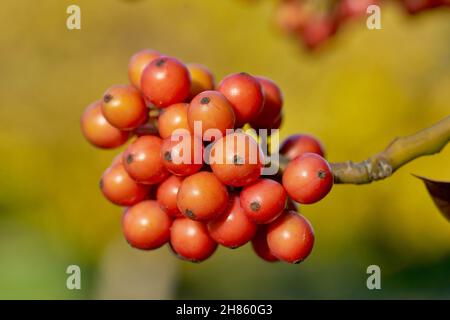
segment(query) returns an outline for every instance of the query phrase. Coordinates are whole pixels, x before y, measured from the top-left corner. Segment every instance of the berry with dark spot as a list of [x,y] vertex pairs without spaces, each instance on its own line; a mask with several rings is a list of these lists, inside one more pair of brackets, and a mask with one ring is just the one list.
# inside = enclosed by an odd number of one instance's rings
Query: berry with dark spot
[[[226,134],[226,129],[233,129],[235,124],[235,115],[231,105],[224,95],[217,91],[204,91],[193,98],[188,109],[188,123],[193,133],[201,137],[204,140],[212,141],[215,139],[207,139],[204,133],[208,130],[213,130],[217,131],[220,137]],[[201,126],[201,130],[194,130],[196,125]]]
[[189,104],[185,103],[178,103],[165,108],[158,118],[158,131],[160,136],[164,139],[171,136],[174,133],[183,131],[186,133],[190,132],[190,128],[188,122],[188,116],[187,118]]
[[135,129],[146,122],[148,118],[148,109],[143,98],[138,90],[134,87],[130,85],[117,85],[109,88],[105,93],[103,97],[102,112],[105,117],[110,124],[115,127],[122,130],[131,130]]
[[191,81],[189,72],[185,65],[175,58],[167,57],[163,57],[153,60],[144,70],[141,79],[141,89],[146,98],[155,106],[161,108],[166,108],[173,104],[184,102],[188,98],[190,89]]
[[259,224],[269,223],[278,217],[283,211],[285,209],[287,196],[286,192],[281,184],[271,179],[258,179],[257,181],[244,187],[240,195],[241,205],[246,215],[253,221]]
[[136,88],[140,89],[141,79],[142,73],[146,66],[161,55],[160,53],[154,50],[148,49],[143,49],[134,54],[131,58],[129,62],[128,69],[128,74],[130,81]]
[[136,139],[133,143],[128,146],[123,155],[124,163],[125,168],[131,177],[140,183],[149,184],[156,184],[161,182],[170,175],[163,164],[163,160],[161,155],[162,139],[156,136],[146,135],[148,136],[142,136]]
[[263,156],[261,148],[255,140],[250,136],[241,132],[235,132],[224,137],[215,142],[211,150],[209,162],[214,173],[225,185],[237,187],[246,185],[254,181],[260,177],[263,166]]
[[175,175],[184,176],[191,175],[199,171],[203,165],[203,145],[201,139],[189,134],[182,135],[173,135],[163,140],[161,148],[161,153],[163,156],[163,164],[168,171]]
[[333,185],[333,175],[330,166],[326,160],[319,155],[312,153],[306,153],[291,161],[287,166],[283,175],[283,185],[287,193],[293,200],[302,204],[309,204],[314,203],[324,198],[330,191]]
[[214,174],[209,172],[199,172],[185,178],[181,184],[177,198],[177,203],[179,210],[189,218],[195,218],[196,220],[205,221],[214,219],[224,212],[227,207],[228,199],[228,193],[226,188]]

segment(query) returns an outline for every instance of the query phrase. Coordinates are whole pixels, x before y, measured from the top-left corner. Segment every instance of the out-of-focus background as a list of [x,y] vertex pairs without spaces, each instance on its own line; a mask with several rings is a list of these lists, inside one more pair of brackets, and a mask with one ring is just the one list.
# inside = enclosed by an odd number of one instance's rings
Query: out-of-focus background
[[[424,157],[406,166],[387,180],[364,186],[337,185],[326,199],[318,204],[302,207],[302,212],[313,224],[316,234],[316,245],[310,258],[300,265],[270,264],[257,259],[249,244],[237,250],[220,248],[213,257],[200,265],[178,261],[166,247],[154,252],[142,252],[131,249],[122,238],[120,227],[121,209],[107,203],[98,189],[99,177],[118,151],[96,150],[83,139],[79,127],[80,114],[89,103],[101,97],[104,90],[112,84],[127,83],[127,62],[132,54],[142,48],[152,48],[187,62],[198,62],[211,67],[218,81],[228,73],[244,71],[273,78],[281,87],[285,96],[285,120],[281,136],[307,131],[321,138],[331,161],[361,160],[385,147],[392,138],[414,132],[447,116],[450,110],[450,11],[435,10],[410,18],[397,5],[388,4],[382,7],[382,30],[367,30],[364,20],[349,24],[325,48],[314,54],[307,53],[272,26],[274,1],[260,1],[253,4],[240,0],[155,0],[43,1],[3,0],[0,6],[0,71],[0,298],[61,298],[249,298],[450,298],[450,225],[436,209],[421,182],[409,174],[414,173],[437,179],[450,179],[450,147],[434,157]],[[366,267],[372,264],[380,265],[382,273],[382,290],[369,291],[366,287]],[[66,267],[72,264],[80,265],[82,273],[82,290],[66,289]],[[69,31],[66,27],[66,7],[72,4],[80,5],[82,30]]]

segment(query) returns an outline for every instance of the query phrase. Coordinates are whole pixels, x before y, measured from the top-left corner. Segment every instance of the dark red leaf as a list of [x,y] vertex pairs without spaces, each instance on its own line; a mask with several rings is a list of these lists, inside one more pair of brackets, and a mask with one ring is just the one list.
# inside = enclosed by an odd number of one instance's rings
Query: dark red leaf
[[420,179],[424,182],[426,187],[434,202],[443,215],[450,221],[450,182],[446,181],[438,181],[415,175],[414,176]]

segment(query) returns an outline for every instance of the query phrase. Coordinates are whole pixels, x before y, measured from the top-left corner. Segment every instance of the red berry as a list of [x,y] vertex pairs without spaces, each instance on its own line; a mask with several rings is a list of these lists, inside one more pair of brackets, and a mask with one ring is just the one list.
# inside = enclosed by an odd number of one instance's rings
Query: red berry
[[160,108],[164,108],[176,103],[184,102],[188,98],[191,82],[189,72],[185,65],[176,59],[168,57],[159,57],[151,62],[143,71],[141,79],[141,90],[146,97],[151,103]]
[[286,192],[281,184],[271,179],[260,179],[255,182],[244,187],[240,195],[240,203],[246,215],[253,221],[259,224],[269,223],[279,216],[285,208],[287,195]]
[[100,187],[105,197],[113,203],[122,206],[131,206],[147,198],[150,190],[148,186],[143,185],[136,182],[130,177],[121,163],[118,163],[107,169],[100,180]]
[[131,58],[129,62],[128,69],[128,74],[130,81],[136,88],[140,89],[141,77],[142,73],[146,66],[155,59],[161,56],[159,52],[149,49],[143,49],[134,54]]
[[224,184],[232,186],[244,186],[254,181],[259,178],[263,165],[263,155],[260,147],[256,141],[250,136],[243,133],[237,132],[228,135],[215,142],[211,150],[210,157],[210,164],[214,173]]
[[286,168],[283,177],[283,185],[289,196],[294,200],[302,204],[309,204],[317,202],[326,196],[332,188],[333,182],[333,177],[330,166],[326,160],[317,154],[310,153],[306,153],[290,162]]
[[173,175],[164,181],[158,186],[157,191],[156,197],[159,204],[162,209],[170,216],[176,218],[183,216],[179,210],[177,204],[177,197],[179,189],[183,180],[183,178]]
[[230,200],[230,204],[225,212],[217,218],[208,223],[208,229],[211,236],[215,241],[224,246],[232,248],[236,248],[243,245],[252,239],[256,231],[256,224],[247,217],[240,205],[240,201],[238,196],[233,196]]
[[104,94],[103,99],[102,110],[103,114],[110,124],[119,129],[124,130],[131,130],[146,122],[148,118],[148,108],[147,108],[143,98],[140,93],[135,87],[128,85],[117,85],[109,88]]
[[101,111],[101,102],[97,101],[89,105],[84,112],[81,119],[81,130],[86,139],[93,145],[100,148],[115,148],[125,143],[129,139],[130,132],[122,131],[114,127],[106,120]]
[[228,193],[225,187],[213,173],[207,172],[199,172],[184,179],[180,187],[177,198],[177,204],[180,211],[187,217],[194,220],[211,220],[222,214],[227,207],[228,199]]
[[179,129],[183,129],[189,132],[190,130],[187,117],[189,104],[185,103],[178,103],[165,108],[158,118],[158,129],[160,136],[164,139],[171,136],[174,132]]
[[174,221],[171,227],[170,240],[171,247],[179,257],[194,262],[199,262],[208,258],[213,254],[217,247],[217,243],[212,239],[208,232],[206,225],[200,222],[185,218],[179,218]]
[[[188,119],[189,125],[194,134],[201,136],[205,140],[215,140],[204,136],[205,132],[210,129],[216,129],[221,136],[225,135],[227,129],[233,129],[235,122],[235,115],[231,105],[224,95],[217,91],[204,91],[193,98],[188,109]],[[194,129],[196,124],[201,124],[201,133]]]
[[123,157],[123,161],[125,168],[131,177],[140,183],[149,184],[156,184],[162,181],[169,176],[169,173],[164,166],[161,154],[162,141],[159,137],[148,135],[146,136],[142,136],[136,139],[125,151]]
[[206,67],[200,64],[190,63],[187,67],[191,76],[190,99],[194,98],[196,95],[204,91],[210,90],[214,90],[215,85],[214,82],[214,78],[210,70]]
[[285,211],[280,217],[270,224],[268,225],[267,242],[271,253],[279,259],[291,263],[299,263],[305,259],[309,255],[312,250],[314,242],[314,232],[309,222],[302,216],[293,211]]
[[283,104],[283,97],[280,88],[271,80],[267,78],[261,77],[256,77],[260,83],[263,89],[264,95],[264,103],[262,109],[260,113],[255,119],[250,122],[250,125],[255,129],[270,129],[275,128],[276,124],[280,119],[281,115],[280,115]]
[[173,135],[164,139],[161,148],[161,153],[164,165],[168,171],[175,175],[184,176],[191,175],[199,171],[203,165],[203,145],[201,139],[189,134],[185,134],[183,135]]
[[267,225],[259,225],[257,229],[257,231],[253,239],[252,240],[252,245],[253,249],[258,256],[262,259],[266,261],[271,262],[279,261],[278,258],[273,255],[270,250],[267,243]]
[[314,153],[319,155],[325,158],[325,153],[324,148],[321,142],[316,138],[310,135],[302,134],[296,134],[290,136],[284,140],[280,147],[280,154],[284,156],[289,160],[292,160],[306,153]]
[[144,250],[149,250],[159,248],[169,240],[170,234],[170,227],[172,222],[168,215],[161,209],[156,201],[152,200],[145,200],[127,209],[126,210],[123,216],[122,223],[123,232],[128,243],[133,247]]
[[218,88],[221,93],[226,97],[233,107],[236,118],[235,126],[240,127],[256,118],[260,113],[262,109],[264,101],[263,89],[258,80],[246,73],[240,73],[234,74],[228,76],[223,79]]

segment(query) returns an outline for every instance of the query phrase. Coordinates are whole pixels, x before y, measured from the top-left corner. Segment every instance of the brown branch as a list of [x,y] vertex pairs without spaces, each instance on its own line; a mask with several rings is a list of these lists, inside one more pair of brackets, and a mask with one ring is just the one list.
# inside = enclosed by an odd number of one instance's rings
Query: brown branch
[[335,183],[346,184],[366,184],[378,180],[384,179],[390,176],[402,166],[415,159],[422,156],[434,154],[440,152],[450,140],[450,115],[432,126],[409,136],[401,137],[395,139],[389,144],[385,150],[361,162],[357,163],[350,161],[331,164]]

